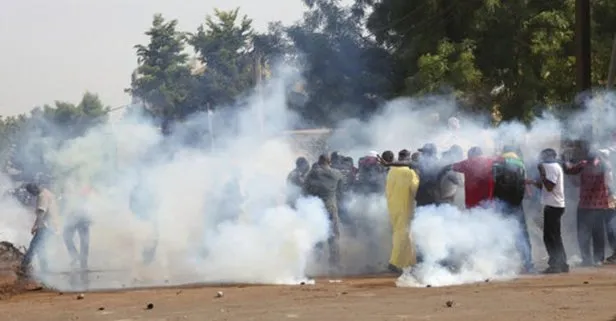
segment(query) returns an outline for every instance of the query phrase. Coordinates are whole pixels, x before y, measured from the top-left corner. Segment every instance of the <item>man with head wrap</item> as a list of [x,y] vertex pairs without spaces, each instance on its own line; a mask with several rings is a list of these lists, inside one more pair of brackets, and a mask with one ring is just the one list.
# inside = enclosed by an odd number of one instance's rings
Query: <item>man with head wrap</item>
[[305,195],[313,196],[322,200],[325,206],[331,225],[331,233],[328,240],[329,250],[329,261],[332,268],[338,268],[340,257],[338,240],[340,236],[338,208],[338,200],[341,196],[342,188],[342,174],[337,170],[332,168],[330,159],[328,155],[323,154],[319,158],[317,162],[308,173],[305,179],[303,191]]
[[[410,237],[410,226],[415,210],[415,197],[419,183],[419,177],[412,168],[406,167],[394,167],[389,170],[386,181],[386,193],[389,216],[393,234],[392,237],[392,249],[389,264],[389,268],[392,272],[401,273],[404,268],[412,267],[417,261],[415,247]],[[406,150],[402,150],[399,154],[399,161],[410,161],[410,152]]]

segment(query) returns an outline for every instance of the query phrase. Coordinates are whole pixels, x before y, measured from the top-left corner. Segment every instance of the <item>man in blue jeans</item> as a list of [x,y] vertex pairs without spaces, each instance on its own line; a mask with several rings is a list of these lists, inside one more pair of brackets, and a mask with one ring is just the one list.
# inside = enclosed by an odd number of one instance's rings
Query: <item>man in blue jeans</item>
[[45,246],[48,240],[58,229],[58,210],[55,195],[45,188],[33,183],[28,183],[24,186],[28,193],[36,198],[35,210],[36,218],[35,222],[31,230],[33,237],[21,263],[20,273],[20,277],[25,278],[31,277],[31,265],[33,257],[37,255],[39,259],[41,272],[48,272],[48,264]]

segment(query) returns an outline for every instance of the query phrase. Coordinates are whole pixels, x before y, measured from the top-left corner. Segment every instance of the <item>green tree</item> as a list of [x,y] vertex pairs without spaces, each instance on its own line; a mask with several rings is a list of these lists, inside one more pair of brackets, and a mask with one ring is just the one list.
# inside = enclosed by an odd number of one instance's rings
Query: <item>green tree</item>
[[[575,95],[574,16],[575,1],[538,0],[518,1],[487,0],[458,2],[385,0],[377,2],[366,0],[357,0],[356,6],[373,9],[366,23],[367,28],[381,46],[390,50],[408,67],[406,73],[402,94],[430,93],[448,86],[470,106],[497,114],[504,119],[514,119],[530,120],[542,106],[560,106],[570,103]],[[616,28],[610,21],[616,17],[615,3],[608,0],[592,1],[593,11],[593,82],[598,85],[606,74],[606,65],[609,61],[609,45]]]
[[233,104],[239,96],[254,87],[256,78],[254,68],[257,62],[261,63],[254,54],[253,38],[255,34],[251,26],[252,22],[247,16],[239,17],[239,8],[229,11],[214,10],[214,15],[208,15],[203,25],[199,26],[197,32],[190,35],[189,42],[193,47],[200,61],[204,66],[204,72],[197,76],[198,82],[197,92],[193,93],[199,109],[214,108]]
[[349,117],[363,117],[372,114],[383,99],[391,98],[397,90],[396,85],[402,82],[400,68],[392,55],[385,49],[363,35],[362,17],[356,8],[343,6],[337,0],[306,0],[305,3],[309,8],[304,15],[303,21],[288,28],[287,33],[295,48],[300,54],[305,82],[305,91],[308,98],[306,103],[295,107],[304,118],[318,125],[330,125]]
[[145,34],[151,39],[148,45],[136,45],[135,48],[137,53],[139,66],[133,75],[131,87],[128,91],[135,97],[142,99],[146,104],[148,110],[156,116],[164,118],[173,118],[182,113],[191,92],[192,81],[188,61],[188,55],[184,52],[185,46],[185,34],[177,30],[177,20],[166,21],[161,14],[156,14],[151,27]]

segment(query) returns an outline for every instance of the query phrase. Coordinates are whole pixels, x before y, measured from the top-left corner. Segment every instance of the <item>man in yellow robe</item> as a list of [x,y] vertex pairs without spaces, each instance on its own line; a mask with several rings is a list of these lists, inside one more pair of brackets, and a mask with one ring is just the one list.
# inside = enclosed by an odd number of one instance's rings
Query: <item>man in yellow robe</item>
[[[389,268],[392,272],[401,273],[404,268],[411,267],[416,264],[417,260],[415,247],[411,239],[410,232],[410,223],[413,218],[415,207],[415,198],[419,182],[419,177],[415,171],[408,167],[392,167],[389,171],[386,182],[386,194],[391,226],[393,231],[392,242],[392,250],[389,263]],[[399,161],[409,161],[410,154],[406,149],[399,152]]]

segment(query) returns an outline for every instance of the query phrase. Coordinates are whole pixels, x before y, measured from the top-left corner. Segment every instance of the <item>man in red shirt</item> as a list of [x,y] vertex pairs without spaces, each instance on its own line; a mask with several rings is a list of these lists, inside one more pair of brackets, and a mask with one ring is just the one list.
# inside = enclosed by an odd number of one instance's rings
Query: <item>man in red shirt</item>
[[453,164],[446,167],[441,173],[451,170],[464,174],[465,205],[467,209],[473,208],[477,206],[487,206],[489,201],[493,200],[493,175],[492,168],[494,159],[484,156],[480,147],[472,147],[468,152],[468,159]]

